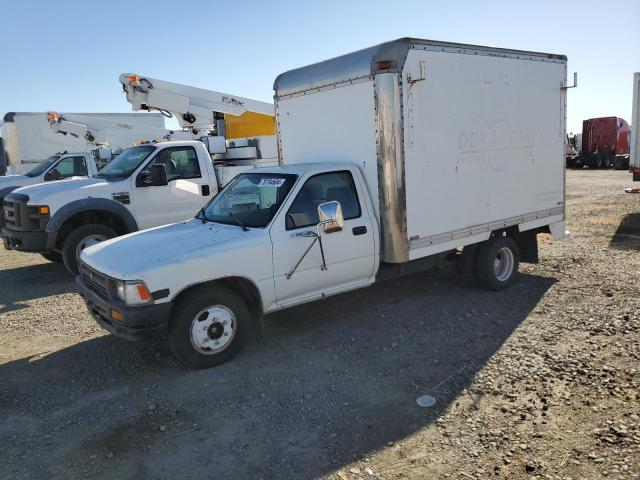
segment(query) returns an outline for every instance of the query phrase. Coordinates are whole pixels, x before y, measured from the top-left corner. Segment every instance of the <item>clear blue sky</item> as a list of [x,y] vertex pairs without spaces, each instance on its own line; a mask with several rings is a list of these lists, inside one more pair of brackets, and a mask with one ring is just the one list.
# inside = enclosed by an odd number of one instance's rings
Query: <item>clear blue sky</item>
[[9,111],[131,111],[116,81],[120,72],[130,72],[267,101],[271,101],[273,79],[280,72],[399,37],[407,36],[564,54],[569,58],[569,77],[578,70],[580,87],[569,92],[568,130],[580,131],[583,118],[616,115],[631,120],[632,73],[640,70],[640,0],[619,0],[614,2],[585,0],[545,1],[373,1],[326,0],[321,2],[287,1],[106,1],[4,1],[0,16],[2,63],[0,79],[0,114]]

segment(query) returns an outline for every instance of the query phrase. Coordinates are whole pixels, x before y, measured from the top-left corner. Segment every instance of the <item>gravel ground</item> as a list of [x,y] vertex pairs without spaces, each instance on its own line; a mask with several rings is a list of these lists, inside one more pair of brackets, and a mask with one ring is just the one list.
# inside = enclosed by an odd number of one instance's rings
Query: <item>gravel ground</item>
[[[490,293],[459,285],[454,275],[442,272],[418,274],[267,317],[265,334],[232,362],[206,371],[184,371],[170,356],[164,343],[129,344],[104,334],[90,318],[63,268],[32,255],[0,251],[0,479],[11,478],[294,478],[354,479],[358,478],[553,479],[640,478],[640,197],[622,193],[631,182],[626,171],[568,171],[568,224],[573,239],[558,243],[541,236],[541,263],[522,266],[521,279],[506,292]],[[418,408],[416,397],[431,394],[438,402],[431,408]]]

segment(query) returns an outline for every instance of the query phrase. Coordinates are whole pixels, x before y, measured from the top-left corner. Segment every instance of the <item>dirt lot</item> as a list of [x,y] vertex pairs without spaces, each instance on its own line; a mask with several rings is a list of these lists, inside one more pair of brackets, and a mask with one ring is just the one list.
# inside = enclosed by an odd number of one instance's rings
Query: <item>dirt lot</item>
[[[640,478],[640,197],[622,193],[631,182],[627,172],[568,171],[568,224],[573,239],[561,243],[542,239],[540,265],[523,265],[521,279],[506,292],[490,293],[459,285],[454,275],[440,272],[419,274],[267,317],[265,335],[229,364],[205,371],[186,371],[172,360],[164,343],[129,344],[105,334],[90,318],[63,268],[32,255],[0,251],[0,478],[212,478],[221,479],[350,478],[553,479]],[[437,398],[434,408],[418,408],[416,398],[425,393]]]

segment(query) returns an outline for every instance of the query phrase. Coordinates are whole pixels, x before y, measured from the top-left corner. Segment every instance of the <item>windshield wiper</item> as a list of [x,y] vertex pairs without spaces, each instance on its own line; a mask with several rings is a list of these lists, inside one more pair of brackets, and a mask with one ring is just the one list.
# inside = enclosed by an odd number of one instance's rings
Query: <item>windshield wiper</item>
[[200,220],[201,220],[203,224],[207,222],[213,222],[213,221],[207,218],[205,212],[205,207],[204,207],[198,212],[198,216],[200,216]]
[[248,229],[243,223],[233,212],[229,212],[228,215],[230,217],[235,221],[235,223],[243,229],[243,231],[249,231],[249,227]]

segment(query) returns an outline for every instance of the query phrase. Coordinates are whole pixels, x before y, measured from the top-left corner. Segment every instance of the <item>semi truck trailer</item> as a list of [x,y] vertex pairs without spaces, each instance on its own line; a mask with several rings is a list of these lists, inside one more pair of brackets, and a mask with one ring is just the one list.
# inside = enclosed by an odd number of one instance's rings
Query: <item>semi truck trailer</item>
[[[8,112],[0,123],[0,135],[3,140],[4,154],[7,174],[18,174],[27,172],[46,160],[55,152],[78,152],[86,150],[86,142],[84,138],[68,135],[60,135],[50,128],[47,116],[49,112]],[[66,120],[85,125],[94,123],[102,120],[121,123],[132,127],[113,131],[104,138],[104,142],[113,148],[121,148],[129,146],[136,141],[140,139],[135,131],[135,127],[152,127],[164,129],[164,117],[158,112],[145,114],[125,113],[65,113]]]
[[580,154],[572,159],[571,166],[580,167],[586,166],[590,168],[613,168],[619,170],[626,170],[629,166],[629,139],[630,129],[629,125],[624,119],[617,117],[602,117],[583,120]]
[[77,286],[95,320],[109,332],[129,340],[165,336],[175,357],[188,367],[205,368],[227,361],[239,351],[264,314],[354,290],[394,276],[423,270],[443,261],[455,262],[488,290],[503,290],[516,279],[519,262],[538,262],[537,235],[544,231],[559,240],[565,236],[565,188],[564,173],[566,90],[566,56],[410,38],[403,38],[284,73],[275,78],[274,88],[280,165],[241,172],[189,220],[98,243],[82,251]]

